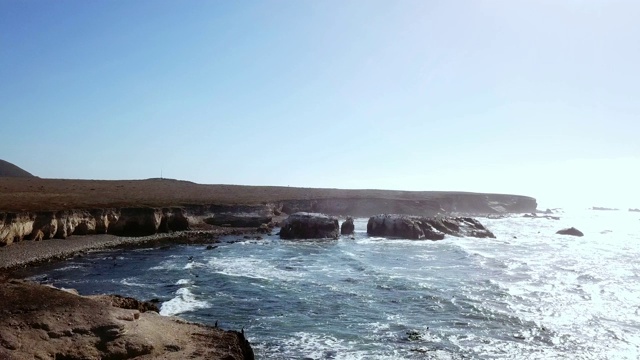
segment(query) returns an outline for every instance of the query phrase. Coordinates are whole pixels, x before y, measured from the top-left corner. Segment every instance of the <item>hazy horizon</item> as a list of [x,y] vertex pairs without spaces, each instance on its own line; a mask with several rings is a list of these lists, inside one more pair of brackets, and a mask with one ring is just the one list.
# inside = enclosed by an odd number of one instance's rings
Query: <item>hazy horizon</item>
[[640,102],[640,48],[633,45],[640,34],[640,4],[630,1],[602,2],[513,2],[501,1],[425,2],[421,1],[225,2],[118,1],[102,2],[67,1],[57,2],[8,0],[0,3],[0,116],[1,128],[0,157],[43,178],[142,179],[162,176],[208,184],[268,185],[307,187],[510,193],[535,197],[543,208],[572,203],[578,206],[640,207],[640,144]]

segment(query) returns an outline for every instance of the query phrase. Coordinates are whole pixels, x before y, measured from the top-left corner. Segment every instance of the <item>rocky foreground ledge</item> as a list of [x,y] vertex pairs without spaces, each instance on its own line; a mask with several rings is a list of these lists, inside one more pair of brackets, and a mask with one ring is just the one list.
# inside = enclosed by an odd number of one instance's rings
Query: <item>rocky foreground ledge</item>
[[0,359],[64,359],[68,360],[105,359],[219,359],[233,360],[254,359],[253,350],[242,332],[228,331],[184,321],[177,318],[160,316],[152,309],[153,305],[138,302],[134,299],[109,296],[84,297],[72,292],[19,280],[3,281],[0,285]]

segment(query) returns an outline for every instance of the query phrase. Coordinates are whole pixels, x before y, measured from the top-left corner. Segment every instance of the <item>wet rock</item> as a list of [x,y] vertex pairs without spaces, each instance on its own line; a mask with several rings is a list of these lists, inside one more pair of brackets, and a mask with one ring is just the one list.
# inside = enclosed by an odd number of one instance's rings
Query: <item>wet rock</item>
[[584,233],[574,227],[570,227],[572,228],[568,228],[557,231],[556,234],[567,235],[575,236],[580,237],[584,236]]
[[352,217],[347,217],[347,219],[342,223],[341,228],[341,235],[350,235],[354,233],[355,226],[354,225],[354,221]]
[[281,227],[280,236],[283,239],[312,239],[327,238],[338,239],[339,227],[338,218],[318,213],[312,213],[300,212],[291,215],[285,220]]
[[447,235],[462,237],[495,238],[494,234],[484,227],[480,222],[475,219],[467,217],[458,217],[432,218],[390,214],[378,215],[370,218],[367,225],[367,233],[372,236],[377,236],[392,237],[417,240],[421,239],[434,240],[442,240]]
[[159,308],[156,304],[151,302],[141,301],[131,297],[126,297],[118,295],[101,295],[96,297],[96,299],[101,300],[105,302],[114,307],[120,308],[124,309],[137,310],[141,312],[152,311],[159,312]]
[[271,232],[271,226],[270,228],[269,224],[263,223],[258,227],[256,231],[259,233],[263,234],[267,234]]

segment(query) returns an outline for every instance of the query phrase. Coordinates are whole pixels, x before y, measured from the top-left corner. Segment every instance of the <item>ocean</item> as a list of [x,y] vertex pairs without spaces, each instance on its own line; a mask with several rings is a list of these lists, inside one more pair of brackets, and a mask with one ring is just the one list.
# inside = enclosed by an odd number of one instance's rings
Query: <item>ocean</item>
[[[434,242],[370,237],[366,234],[367,219],[356,219],[356,236],[324,241],[283,241],[274,235],[257,241],[228,236],[214,249],[207,250],[205,245],[180,245],[151,249],[99,251],[65,261],[28,269],[24,275],[30,279],[76,289],[82,294],[114,293],[146,300],[159,299],[162,315],[177,315],[188,320],[244,331],[259,359],[640,359],[640,214],[625,211],[559,210],[554,214],[559,220],[512,215],[502,218],[477,218],[496,235],[496,239],[452,238]],[[584,232],[584,237],[555,235],[555,231],[573,226]]]

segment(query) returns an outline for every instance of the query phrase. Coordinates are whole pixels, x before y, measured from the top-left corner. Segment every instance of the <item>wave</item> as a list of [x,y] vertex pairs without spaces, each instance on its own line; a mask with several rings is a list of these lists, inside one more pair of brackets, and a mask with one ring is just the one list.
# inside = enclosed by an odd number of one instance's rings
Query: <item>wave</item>
[[184,287],[177,290],[176,293],[177,296],[161,305],[160,315],[166,316],[170,316],[198,309],[210,308],[210,304],[208,302],[196,299],[194,294],[188,288]]

